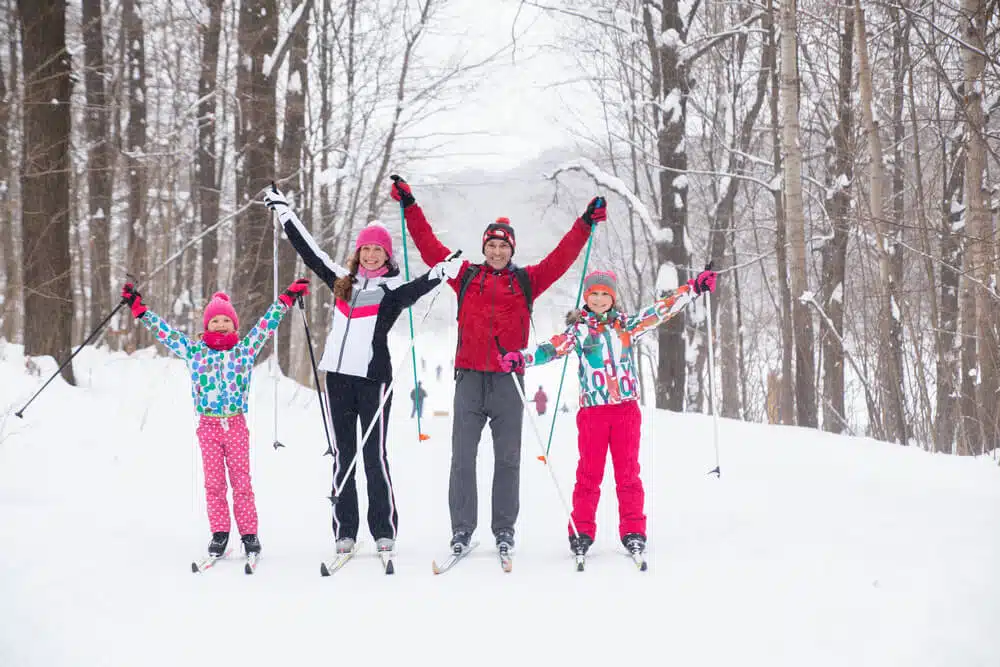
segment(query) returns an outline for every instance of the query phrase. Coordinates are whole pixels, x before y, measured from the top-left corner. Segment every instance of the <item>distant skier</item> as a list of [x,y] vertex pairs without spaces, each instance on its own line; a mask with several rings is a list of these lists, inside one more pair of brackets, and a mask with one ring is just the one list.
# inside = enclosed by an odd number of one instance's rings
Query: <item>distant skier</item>
[[[640,477],[639,456],[641,421],[639,405],[639,386],[634,358],[634,344],[637,339],[680,312],[701,293],[714,290],[717,275],[709,269],[636,315],[629,316],[616,310],[617,280],[613,271],[593,271],[584,280],[584,309],[569,314],[567,329],[534,349],[498,355],[505,371],[544,364],[575,351],[579,360],[580,409],[577,414],[579,458],[573,498],[572,522],[569,527],[570,547],[575,554],[586,554],[596,534],[595,519],[607,454],[610,449],[615,474],[620,516],[619,532],[623,545],[633,554],[643,553],[646,542],[646,517],[644,513],[644,491]],[[573,522],[579,534],[573,534]]]
[[441,365],[439,363],[436,368],[436,381],[439,382],[441,381],[442,373],[443,369]]
[[233,512],[246,554],[260,554],[261,547],[258,537],[258,518],[251,481],[249,461],[249,433],[244,415],[248,409],[248,391],[255,359],[296,299],[309,293],[307,279],[298,279],[289,286],[242,339],[238,336],[239,319],[226,293],[216,291],[203,313],[204,331],[197,342],[171,326],[142,302],[142,296],[130,282],[124,285],[121,296],[130,305],[132,314],[152,333],[154,338],[186,362],[191,378],[191,391],[199,421],[196,432],[202,454],[207,510],[212,536],[208,549],[210,556],[223,557],[228,544],[231,518],[227,497],[227,473],[233,488]]
[[[483,260],[479,263],[464,262],[459,276],[448,281],[457,294],[458,343],[454,362],[455,382],[449,502],[452,532],[451,549],[462,554],[468,547],[478,522],[478,499],[476,469],[477,449],[487,419],[493,435],[494,461],[491,529],[501,556],[514,548],[515,523],[519,512],[519,483],[523,406],[513,380],[503,374],[495,358],[498,344],[514,350],[527,346],[532,303],[569,269],[584,247],[594,226],[607,218],[604,198],[594,197],[580,217],[576,219],[553,250],[536,264],[518,268],[512,261],[516,246],[515,231],[507,217],[488,223],[482,235]],[[408,231],[424,262],[434,264],[451,253],[436,236],[405,180],[394,175],[390,195],[402,205]],[[523,388],[523,377],[519,374],[513,379]]]
[[346,267],[337,264],[321,249],[279,191],[271,187],[263,194],[266,205],[276,212],[287,237],[305,263],[333,292],[332,323],[318,369],[326,371],[326,386],[333,431],[333,487],[340,490],[339,500],[333,506],[332,526],[338,554],[354,553],[360,522],[355,469],[348,470],[359,449],[357,427],[360,418],[363,430],[377,421],[367,440],[360,444],[368,491],[368,526],[378,552],[394,552],[398,525],[398,517],[388,459],[387,435],[392,397],[384,395],[392,381],[392,366],[387,335],[403,311],[429,292],[444,279],[456,275],[461,266],[461,259],[444,260],[436,264],[426,273],[408,282],[404,281],[393,258],[392,238],[388,230],[378,223],[369,224],[359,232]]
[[412,402],[411,419],[415,416],[422,418],[422,413],[424,401],[428,394],[422,385],[422,381],[418,381],[417,387],[410,392],[410,397]]
[[543,416],[546,412],[548,398],[541,384],[531,400],[535,405],[538,416]]

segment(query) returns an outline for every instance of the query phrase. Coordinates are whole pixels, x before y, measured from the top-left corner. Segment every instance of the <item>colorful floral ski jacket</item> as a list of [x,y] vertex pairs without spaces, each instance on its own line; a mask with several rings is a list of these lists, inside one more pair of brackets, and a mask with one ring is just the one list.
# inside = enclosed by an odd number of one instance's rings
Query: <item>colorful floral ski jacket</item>
[[580,360],[579,371],[580,398],[579,403],[581,408],[639,400],[639,385],[634,355],[634,344],[637,339],[683,310],[695,297],[693,290],[687,285],[682,285],[670,295],[658,300],[637,314],[631,316],[612,310],[600,316],[587,309],[571,313],[566,330],[533,349],[529,348],[523,351],[526,367],[541,365],[575,351]]
[[279,300],[272,304],[263,316],[238,344],[229,350],[214,350],[201,341],[191,339],[165,322],[159,315],[148,309],[139,321],[149,329],[157,340],[186,362],[190,375],[193,401],[198,414],[216,417],[229,417],[248,412],[248,391],[255,358],[276,329],[289,308]]

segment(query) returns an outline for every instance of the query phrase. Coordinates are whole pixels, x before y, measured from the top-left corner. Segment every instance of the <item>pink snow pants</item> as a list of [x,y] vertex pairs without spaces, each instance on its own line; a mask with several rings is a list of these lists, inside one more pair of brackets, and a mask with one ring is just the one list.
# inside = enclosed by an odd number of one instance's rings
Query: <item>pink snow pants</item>
[[227,498],[226,471],[228,467],[229,481],[233,489],[233,510],[240,535],[257,534],[258,520],[249,467],[249,435],[244,416],[240,414],[232,417],[222,418],[201,415],[196,431],[201,449],[205,482],[207,512],[212,532],[230,532],[231,522]]
[[[641,430],[641,413],[637,401],[628,401],[619,404],[594,406],[580,409],[577,416],[579,459],[573,497],[572,517],[578,532],[596,538],[596,514],[607,454],[610,449],[614,470],[620,515],[619,532],[621,538],[630,533],[646,534],[646,517],[644,513],[644,490],[640,479],[639,450]],[[571,536],[573,531],[571,524],[568,529]]]

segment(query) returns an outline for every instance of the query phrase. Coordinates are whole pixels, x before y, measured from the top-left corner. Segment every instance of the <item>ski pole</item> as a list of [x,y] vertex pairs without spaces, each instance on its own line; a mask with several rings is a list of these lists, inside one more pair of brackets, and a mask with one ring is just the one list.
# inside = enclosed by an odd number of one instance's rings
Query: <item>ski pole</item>
[[84,347],[94,339],[97,335],[127,302],[123,299],[110,313],[77,348],[59,367],[45,383],[27,402],[20,410],[14,413],[19,418],[23,419],[23,413],[28,407],[62,371]]
[[321,388],[311,335],[305,311],[304,300],[300,295],[297,300],[305,331],[310,358],[319,404],[326,440],[328,447],[324,455],[332,455],[333,451],[323,393]]
[[[388,399],[392,394],[394,387],[400,376],[396,374],[381,398],[378,408],[370,423],[364,432],[355,454],[344,475],[343,480],[338,488],[335,481],[334,493],[329,497],[331,504],[336,505],[339,501],[340,495],[350,476],[375,425],[379,420]],[[443,278],[441,283],[436,287],[427,311],[418,323],[422,325],[429,315],[445,281]],[[458,250],[451,254],[447,259],[451,259],[460,256],[462,251]],[[411,337],[408,352],[414,349],[414,341]],[[430,438],[421,433],[421,439],[425,440]]]
[[[563,368],[560,377],[560,381],[558,386],[555,404],[557,407],[553,412],[548,439],[548,443],[542,455],[537,458],[545,464],[551,446],[558,409],[566,371],[568,366],[569,357],[567,355],[564,360]],[[575,304],[578,308],[582,296],[584,281],[587,274],[593,239],[596,234],[596,227],[592,226],[585,253],[585,258],[584,265],[580,280]],[[599,205],[603,205],[603,200]]]
[[[719,424],[716,406],[715,376],[714,369],[714,347],[711,302],[711,291],[706,291],[705,295],[706,299],[705,304],[707,312],[706,317],[709,355],[708,359],[709,373],[709,391],[713,425],[713,438],[716,462],[715,468],[706,474],[714,474],[721,479],[721,471],[719,457]],[[712,264],[708,264],[709,270]]]
[[[521,400],[523,409],[528,416],[532,431],[541,451],[546,452],[544,444],[535,419],[527,405],[528,401],[515,372],[509,374]],[[551,466],[547,466],[551,478],[562,506],[569,517],[569,522],[575,536],[580,537],[573,518],[571,509],[567,502],[553,470]],[[505,354],[505,350],[501,347],[498,336],[495,339],[501,354]],[[547,453],[539,459],[547,460]]]
[[[274,412],[273,445],[274,450],[286,447],[278,439],[278,391],[280,379],[280,367],[278,358],[279,352],[279,334],[276,328],[273,335],[273,349],[271,370],[274,378],[274,395],[273,408]],[[273,229],[273,300],[278,301],[278,285],[279,275],[278,258],[279,252],[278,248],[279,242],[279,222],[275,211],[272,215]],[[272,188],[275,186],[272,181]]]
[[[409,282],[410,278],[408,264],[407,235],[405,213],[405,209],[401,201],[400,209],[404,266],[404,281]],[[416,359],[412,306],[407,309],[409,325],[409,333],[411,341],[410,350],[412,358],[414,382],[414,388],[419,387]],[[418,435],[418,439],[422,441],[427,439],[422,431],[421,422],[421,410],[418,410],[416,415],[417,419]]]

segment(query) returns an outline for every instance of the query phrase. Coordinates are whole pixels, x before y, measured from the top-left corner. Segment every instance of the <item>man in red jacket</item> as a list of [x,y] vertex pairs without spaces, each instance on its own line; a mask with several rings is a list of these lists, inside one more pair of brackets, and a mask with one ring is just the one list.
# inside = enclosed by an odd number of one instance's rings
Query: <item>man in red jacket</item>
[[[464,263],[458,277],[447,282],[458,293],[458,344],[455,359],[455,386],[449,502],[453,535],[450,546],[457,552],[467,550],[478,519],[476,469],[478,445],[487,419],[493,436],[495,461],[492,491],[492,530],[500,553],[510,552],[514,544],[514,528],[519,509],[519,476],[523,406],[516,388],[500,367],[501,352],[521,350],[527,345],[531,319],[529,299],[537,298],[568,270],[587,242],[594,225],[606,219],[605,199],[596,196],[555,248],[537,264],[519,268],[511,262],[516,246],[514,230],[505,217],[486,226],[482,241],[483,262],[479,264]],[[437,239],[405,180],[394,175],[391,196],[402,205],[408,230],[425,264],[435,265],[452,252]],[[523,366],[514,376],[523,389]]]

